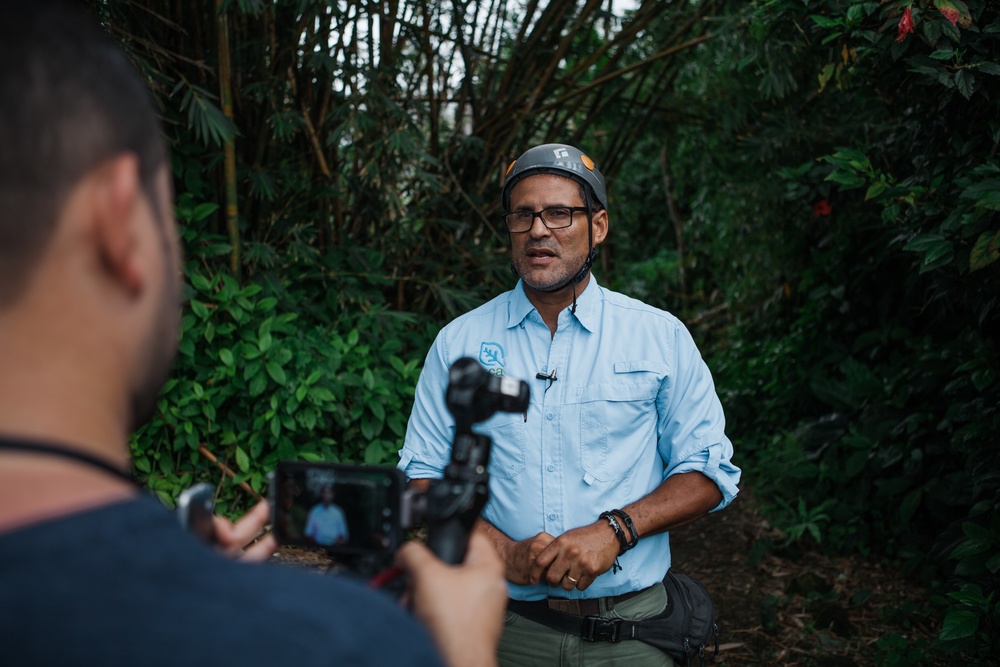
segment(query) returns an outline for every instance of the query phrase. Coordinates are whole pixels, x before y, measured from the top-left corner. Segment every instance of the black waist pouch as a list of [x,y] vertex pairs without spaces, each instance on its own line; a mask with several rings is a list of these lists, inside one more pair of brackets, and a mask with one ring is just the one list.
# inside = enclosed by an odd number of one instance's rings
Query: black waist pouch
[[667,607],[657,616],[638,621],[602,618],[598,616],[582,617],[563,613],[533,604],[520,604],[514,600],[510,605],[510,609],[529,619],[561,632],[580,636],[587,641],[619,642],[625,640],[638,640],[656,647],[663,651],[679,664],[690,665],[693,657],[703,663],[709,644],[718,652],[719,636],[715,606],[706,588],[692,577],[668,571],[663,581],[667,595]]

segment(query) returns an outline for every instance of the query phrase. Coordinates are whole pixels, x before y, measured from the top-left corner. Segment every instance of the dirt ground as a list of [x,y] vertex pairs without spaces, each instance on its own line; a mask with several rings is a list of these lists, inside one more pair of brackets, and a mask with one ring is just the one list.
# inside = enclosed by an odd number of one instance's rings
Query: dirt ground
[[815,552],[790,553],[777,549],[760,549],[765,542],[781,545],[784,538],[758,514],[751,494],[744,490],[728,508],[672,532],[673,570],[694,576],[707,586],[716,604],[722,644],[713,664],[728,667],[752,665],[843,667],[896,664],[901,649],[879,648],[879,639],[892,635],[909,640],[921,637],[930,642],[937,634],[939,622],[927,616],[926,592],[891,566],[866,557],[828,557]]
[[[720,634],[720,651],[708,661],[717,667],[770,666],[805,667],[863,667],[897,663],[901,649],[881,648],[876,643],[895,634],[897,642],[922,638],[931,641],[937,632],[939,621],[927,615],[926,592],[889,565],[861,557],[830,557],[811,551],[790,552],[786,550],[761,548],[764,543],[783,544],[782,536],[759,515],[751,494],[744,489],[729,507],[671,533],[674,570],[693,576],[707,586],[716,604]],[[324,553],[282,548],[273,560],[278,563],[326,572],[334,565]]]

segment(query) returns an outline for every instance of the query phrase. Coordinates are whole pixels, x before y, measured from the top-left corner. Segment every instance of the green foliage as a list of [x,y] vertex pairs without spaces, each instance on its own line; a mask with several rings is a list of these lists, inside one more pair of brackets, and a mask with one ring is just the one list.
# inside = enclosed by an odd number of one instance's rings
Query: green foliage
[[787,513],[787,518],[782,522],[786,527],[786,544],[800,541],[808,534],[817,544],[822,543],[823,528],[829,523],[831,518],[827,511],[831,507],[835,505],[836,501],[829,499],[815,507],[807,507],[805,499],[800,497],[797,505],[794,509],[782,498],[777,499]]
[[1000,601],[995,590],[987,593],[977,584],[964,584],[959,590],[948,593],[947,597],[950,604],[934,648],[941,652],[964,652],[983,664],[992,664],[1000,649],[1000,638],[997,633],[1000,628]]
[[[998,124],[992,111],[1000,91],[996,53],[1000,52],[1000,16],[989,2],[967,2],[950,15],[943,3],[928,2],[830,2],[755,2],[742,25],[750,38],[718,48],[757,77],[741,87],[721,73],[718,116],[736,128],[727,158],[706,157],[706,145],[724,140],[683,133],[692,150],[673,159],[704,192],[722,193],[709,201],[705,223],[717,237],[745,228],[740,246],[721,246],[713,271],[733,277],[732,286],[717,283],[740,308],[734,313],[733,330],[711,357],[739,450],[749,461],[748,477],[789,536],[822,535],[824,547],[886,554],[926,581],[945,580],[955,593],[970,585],[981,585],[984,597],[940,598],[952,607],[945,623],[947,637],[959,628],[991,628],[994,573],[972,575],[967,561],[948,561],[956,544],[970,545],[970,536],[960,532],[961,519],[990,526],[1000,504],[1000,455],[992,445],[1000,420],[1000,371],[997,245]],[[992,648],[978,629],[959,648],[978,660]],[[913,32],[905,31],[904,9],[912,14]],[[809,521],[813,511],[829,521]]]
[[[329,304],[353,298],[365,302],[364,292],[304,281],[295,285],[265,280],[240,286],[224,271],[208,276],[200,266],[207,255],[226,251],[224,242],[199,234],[201,244],[186,271],[190,284],[188,307],[182,321],[179,351],[173,375],[163,388],[155,417],[137,432],[133,440],[134,466],[167,504],[194,479],[218,479],[221,473],[205,459],[204,448],[237,474],[231,484],[245,483],[258,494],[265,494],[266,476],[280,459],[386,464],[396,463],[422,355],[429,341],[410,332],[413,317],[387,311],[383,305],[368,302],[362,307],[332,310],[300,308],[307,300],[305,291],[327,292]],[[242,506],[247,499],[228,485],[217,502],[223,512]],[[184,199],[177,210],[184,217]]]
[[909,638],[895,633],[890,633],[877,640],[875,644],[876,651],[874,663],[880,667],[916,667],[923,664],[929,649],[925,642],[921,639],[913,643]]

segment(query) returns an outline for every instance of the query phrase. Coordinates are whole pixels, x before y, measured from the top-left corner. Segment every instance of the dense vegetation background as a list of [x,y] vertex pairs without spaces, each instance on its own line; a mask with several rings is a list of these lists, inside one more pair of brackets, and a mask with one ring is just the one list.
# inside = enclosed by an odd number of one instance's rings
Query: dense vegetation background
[[501,171],[522,149],[545,140],[575,143],[594,156],[610,183],[612,230],[595,270],[601,283],[675,312],[689,324],[716,376],[747,484],[784,537],[755,551],[790,547],[865,553],[897,563],[936,591],[942,630],[933,648],[886,636],[875,652],[879,664],[919,664],[926,656],[955,654],[971,664],[998,664],[1000,627],[1000,451],[995,440],[1000,420],[1000,158],[1000,7],[986,0],[689,0],[644,0],[626,8],[604,0],[91,0],[91,4],[140,66],[156,94],[171,142],[189,296],[177,366],[162,395],[157,416],[133,441],[136,470],[167,504],[195,478],[216,481],[220,509],[236,511],[264,491],[266,474],[280,458],[394,463],[423,356],[441,323],[511,286],[497,195]]

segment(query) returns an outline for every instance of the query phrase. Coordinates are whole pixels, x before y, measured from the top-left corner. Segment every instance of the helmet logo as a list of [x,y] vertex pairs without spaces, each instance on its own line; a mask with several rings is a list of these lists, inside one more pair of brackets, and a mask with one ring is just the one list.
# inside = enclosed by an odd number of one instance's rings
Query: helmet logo
[[509,165],[506,171],[505,176],[509,176],[515,165],[517,161],[518,160],[513,160]]
[[564,148],[557,148],[552,150],[556,159],[568,158],[569,154],[568,150]]
[[581,155],[581,160],[584,165],[588,170],[593,171],[595,167],[594,163],[589,157],[585,155]]

